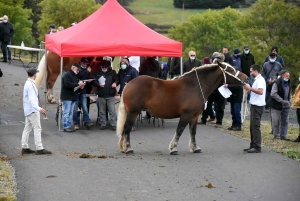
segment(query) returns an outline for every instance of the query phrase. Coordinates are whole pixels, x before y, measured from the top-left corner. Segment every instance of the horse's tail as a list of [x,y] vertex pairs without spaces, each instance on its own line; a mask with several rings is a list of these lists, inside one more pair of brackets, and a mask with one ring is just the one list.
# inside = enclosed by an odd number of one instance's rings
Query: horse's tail
[[45,61],[46,57],[45,54],[44,54],[39,63],[38,67],[39,73],[38,72],[35,80],[35,82],[37,87],[41,87],[40,86],[43,80],[45,73],[46,69],[46,65]]
[[118,110],[119,112],[118,111],[117,127],[117,134],[120,139],[121,139],[125,123],[127,114],[124,103],[123,98],[123,96],[121,96],[120,102]]

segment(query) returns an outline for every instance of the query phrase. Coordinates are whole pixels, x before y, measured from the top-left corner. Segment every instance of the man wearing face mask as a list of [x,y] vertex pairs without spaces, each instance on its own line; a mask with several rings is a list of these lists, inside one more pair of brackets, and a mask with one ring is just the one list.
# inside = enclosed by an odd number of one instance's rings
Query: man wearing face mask
[[120,65],[120,69],[118,73],[118,79],[116,83],[118,87],[118,85],[120,85],[119,94],[122,95],[123,90],[126,84],[132,80],[133,79],[139,76],[139,75],[138,71],[134,68],[130,66],[129,61],[128,59],[124,58],[123,60],[122,58]]
[[241,60],[240,56],[241,52],[240,49],[236,48],[235,50],[234,48],[234,52],[232,56],[231,54],[232,62],[233,62],[232,66],[234,66],[238,68],[238,70],[242,72],[241,64]]
[[202,65],[200,60],[196,59],[196,55],[195,51],[189,51],[188,56],[189,54],[189,59],[186,60],[183,64],[183,73],[185,73],[191,71],[194,67],[198,67]]
[[[109,115],[109,119],[111,127],[112,130],[116,130],[116,125],[117,117],[115,107],[115,99],[114,97],[116,93],[116,89],[118,78],[116,71],[111,68],[111,65],[109,61],[102,60],[101,64],[101,68],[98,72],[93,83],[93,85],[97,87],[97,91],[99,104],[99,111],[100,129],[102,130],[106,129],[107,122],[106,121],[106,111],[108,110]],[[99,78],[103,76],[104,79],[105,77],[105,82],[104,84],[100,82],[99,83]]]
[[275,139],[288,140],[287,136],[288,124],[288,119],[290,107],[291,106],[290,102],[291,94],[290,75],[288,71],[284,70],[283,69],[280,73],[281,77],[275,81],[272,87],[271,93],[270,96],[270,100],[272,127],[273,134]]
[[[277,46],[273,46],[271,49],[271,53],[274,53],[276,56],[276,61],[280,63],[284,69],[284,62],[283,58],[279,55],[278,54],[278,47]],[[269,57],[268,55],[265,59],[264,63],[268,62],[269,61]]]
[[[254,63],[255,65],[254,54],[253,56],[250,52],[250,50],[249,46],[244,46],[244,50],[242,54],[240,56],[241,61],[241,65],[242,73],[246,74],[249,78],[250,76],[250,68]],[[251,82],[252,80],[250,79],[250,83],[253,83]]]
[[[80,128],[79,125],[79,118],[78,107],[80,106],[82,109],[84,126],[89,130],[93,125],[94,124],[90,122],[89,114],[87,104],[87,98],[86,96],[89,85],[91,81],[86,81],[89,82],[85,84],[84,88],[76,90],[76,91],[78,98],[75,103],[74,108],[73,115],[74,129],[77,130]],[[91,69],[92,68],[88,67],[89,62],[87,58],[82,58],[80,63],[81,65],[79,69],[79,73],[77,75],[78,79],[81,80],[86,80],[90,79],[90,75]]]
[[261,132],[260,127],[261,121],[261,117],[263,113],[265,102],[266,84],[264,78],[261,76],[260,71],[260,66],[256,64],[255,64],[250,67],[250,72],[254,78],[254,81],[252,87],[248,84],[245,84],[244,87],[247,91],[250,91],[250,97],[249,104],[251,105],[250,112],[250,136],[251,138],[250,147],[246,149],[244,149],[245,152],[252,153],[261,153]]
[[7,62],[7,61],[11,62],[11,53],[10,48],[7,47],[7,45],[11,45],[11,38],[13,37],[14,31],[13,25],[9,22],[8,21],[8,17],[9,16],[5,15],[3,17],[3,21],[4,22],[0,23],[0,35],[1,49],[3,54],[3,58],[2,62]]
[[[276,78],[278,73],[283,69],[282,65],[278,62],[276,60],[276,55],[273,53],[272,52],[269,56],[269,61],[265,63],[264,63],[262,71],[262,75],[264,78],[266,82],[267,86],[270,85],[272,85],[273,82]],[[269,112],[269,97],[271,92],[270,90],[267,90],[266,93],[266,108],[265,106],[266,112]],[[267,87],[267,89],[271,88],[269,87]]]
[[76,102],[78,98],[78,96],[77,92],[74,92],[74,88],[80,86],[80,90],[84,88],[84,83],[78,79],[77,75],[79,72],[80,65],[78,63],[74,63],[71,67],[69,71],[66,72],[62,78],[62,85],[60,97],[62,101],[64,109],[62,118],[63,122],[63,131],[66,132],[71,132],[75,131],[71,128],[71,123],[73,116],[74,107]]
[[223,46],[223,53],[225,57],[225,58],[224,62],[229,63],[232,67],[233,65],[233,61],[229,53],[229,47],[225,46],[224,48]]

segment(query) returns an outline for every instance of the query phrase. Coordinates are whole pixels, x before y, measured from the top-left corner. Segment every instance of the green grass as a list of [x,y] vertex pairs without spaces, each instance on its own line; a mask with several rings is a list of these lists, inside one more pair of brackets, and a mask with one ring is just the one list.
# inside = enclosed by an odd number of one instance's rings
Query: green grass
[[[182,9],[175,8],[173,5],[173,0],[136,0],[131,3],[128,7],[130,9],[135,13],[134,17],[135,17],[144,24],[151,23],[162,25],[164,24],[167,25],[172,25],[177,21],[181,22],[183,21],[187,21],[189,17],[198,13],[202,13],[206,11],[208,9],[184,9],[184,11],[182,11]],[[243,13],[248,12],[249,8],[241,8],[243,9],[238,9]]]
[[14,174],[12,171],[11,167],[9,167],[8,163],[4,162],[8,159],[6,158],[0,157],[0,201],[14,201],[16,200],[16,196],[15,194],[17,186],[15,186],[14,175]]

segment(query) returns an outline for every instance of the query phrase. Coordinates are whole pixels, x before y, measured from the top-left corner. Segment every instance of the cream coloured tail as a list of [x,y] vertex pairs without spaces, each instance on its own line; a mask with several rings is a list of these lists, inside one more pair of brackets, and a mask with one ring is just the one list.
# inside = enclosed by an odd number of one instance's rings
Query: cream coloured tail
[[121,96],[121,98],[118,110],[117,128],[117,134],[120,139],[121,139],[125,123],[127,114],[124,103],[123,98],[123,96]]
[[41,87],[40,86],[43,80],[45,74],[46,68],[46,62],[45,58],[46,60],[45,54],[44,54],[39,63],[38,67],[39,73],[35,74],[37,75],[35,81],[37,87]]

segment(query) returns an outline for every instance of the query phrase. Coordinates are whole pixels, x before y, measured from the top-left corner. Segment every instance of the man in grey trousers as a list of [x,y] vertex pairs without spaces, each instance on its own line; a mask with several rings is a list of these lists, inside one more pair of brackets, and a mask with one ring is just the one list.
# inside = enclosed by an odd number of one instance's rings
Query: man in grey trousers
[[290,140],[287,138],[288,122],[289,112],[291,104],[290,105],[291,90],[290,79],[290,75],[288,71],[284,70],[280,71],[281,77],[274,82],[270,95],[271,97],[270,101],[271,113],[272,128],[274,137],[275,139],[288,140]]

